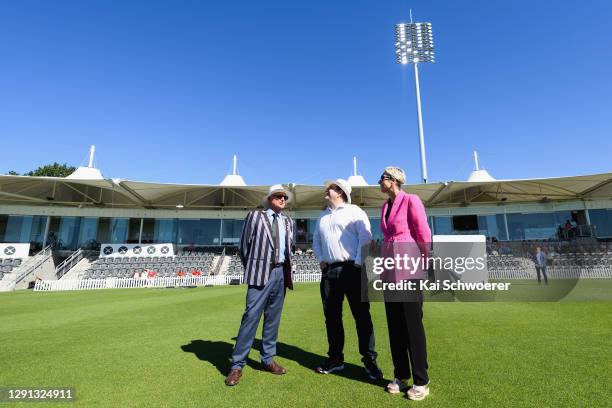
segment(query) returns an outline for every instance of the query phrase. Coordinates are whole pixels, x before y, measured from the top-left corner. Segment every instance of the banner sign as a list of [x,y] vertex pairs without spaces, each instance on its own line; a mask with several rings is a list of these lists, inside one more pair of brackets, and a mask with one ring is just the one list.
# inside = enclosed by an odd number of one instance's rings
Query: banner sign
[[160,244],[102,244],[100,248],[100,257],[151,257],[155,256],[160,257],[171,257],[175,255],[174,252],[173,244],[169,243],[164,243]]
[[28,243],[2,243],[0,246],[0,259],[24,259],[29,256],[30,244]]

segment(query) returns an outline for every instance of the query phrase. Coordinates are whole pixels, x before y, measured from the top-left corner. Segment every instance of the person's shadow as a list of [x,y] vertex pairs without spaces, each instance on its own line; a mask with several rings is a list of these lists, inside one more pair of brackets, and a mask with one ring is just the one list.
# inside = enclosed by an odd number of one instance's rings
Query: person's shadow
[[[233,345],[227,342],[221,341],[197,340],[193,340],[188,344],[182,345],[181,348],[184,352],[193,353],[200,360],[209,362],[216,367],[219,372],[225,376],[229,373],[231,366],[231,357],[233,350]],[[252,359],[248,359],[247,364],[251,365],[255,364]]]
[[[181,348],[184,352],[193,353],[200,360],[209,362],[216,367],[219,372],[225,377],[229,372],[232,364],[230,360],[234,345],[224,341],[192,340],[191,343],[181,346]],[[277,342],[277,356],[286,359],[294,361],[300,365],[314,371],[317,366],[322,363],[325,357],[302,349],[298,347],[280,342]],[[382,383],[384,380],[379,381],[370,379],[365,372],[364,367],[350,363],[344,362],[345,370],[334,372],[333,374],[346,378],[358,381],[374,384]],[[261,363],[248,359],[247,364],[252,367],[261,370],[263,368]],[[253,348],[261,350],[261,339],[254,339]]]

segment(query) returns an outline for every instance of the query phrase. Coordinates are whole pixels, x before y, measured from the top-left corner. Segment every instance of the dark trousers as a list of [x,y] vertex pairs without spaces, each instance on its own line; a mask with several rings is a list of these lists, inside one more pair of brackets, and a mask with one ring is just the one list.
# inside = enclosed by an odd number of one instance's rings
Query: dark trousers
[[541,277],[540,272],[542,273],[544,278],[545,284],[548,284],[547,279],[546,270],[546,266],[537,266],[536,264],[535,268],[536,268],[538,283],[541,283]]
[[359,345],[359,351],[363,358],[372,360],[378,356],[375,350],[375,339],[370,312],[370,303],[361,301],[361,269],[356,267],[351,263],[345,263],[336,267],[330,267],[323,273],[320,288],[325,320],[328,343],[328,356],[333,359],[344,360],[343,350],[345,341],[342,313],[344,296],[346,296],[352,314],[355,319]]
[[422,320],[423,315],[422,308],[422,302],[386,302],[385,305],[390,342],[392,358],[394,366],[394,377],[400,379],[409,379],[411,376],[411,367],[415,385],[425,385],[429,383],[425,332]]
[[252,345],[262,313],[264,318],[262,337],[262,349],[260,353],[261,361],[265,364],[273,363],[273,358],[276,354],[276,343],[285,294],[283,268],[280,266],[272,270],[268,281],[265,286],[259,286],[249,285],[246,296],[246,307],[243,315],[232,358],[232,368],[243,368]]

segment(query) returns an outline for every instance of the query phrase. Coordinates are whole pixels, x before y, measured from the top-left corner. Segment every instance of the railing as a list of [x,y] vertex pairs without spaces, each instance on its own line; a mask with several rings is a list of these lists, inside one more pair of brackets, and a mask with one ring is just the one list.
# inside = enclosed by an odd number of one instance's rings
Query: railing
[[564,228],[562,228],[561,233],[562,236],[558,238],[570,239],[573,238],[592,237],[596,237],[596,226],[592,225],[578,225],[567,230]]
[[[112,288],[156,288],[202,286],[214,286],[227,285],[231,283],[243,283],[243,276],[224,276],[180,277],[170,277],[146,279],[126,278],[91,279],[77,280],[40,280],[35,283],[34,291],[56,291],[79,290],[107,289]],[[321,278],[321,274],[293,274],[293,282],[319,282]]]
[[81,248],[74,252],[67,258],[61,263],[57,266],[55,271],[57,279],[60,279],[81,260],[86,256],[86,252]]
[[226,248],[224,247],[215,267],[213,268],[212,273],[214,276],[219,275],[219,273],[222,267],[223,263],[225,259]]
[[27,276],[49,259],[52,255],[52,246],[48,245],[35,255],[30,262],[26,262],[23,266],[19,272],[19,274],[15,276],[14,284],[18,284]]
[[321,273],[297,273],[292,275],[292,278],[293,282],[300,283],[316,282],[320,282],[321,280]]

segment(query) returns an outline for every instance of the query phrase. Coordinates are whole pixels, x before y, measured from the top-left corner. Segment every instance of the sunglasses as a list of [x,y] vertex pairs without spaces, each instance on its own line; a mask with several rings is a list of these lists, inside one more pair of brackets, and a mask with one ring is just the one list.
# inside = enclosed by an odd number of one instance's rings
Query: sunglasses
[[394,178],[390,176],[386,175],[382,175],[380,178],[381,182],[383,180],[392,180],[390,181],[394,180]]
[[288,200],[288,196],[284,195],[273,195],[272,197],[273,199],[286,200],[284,201]]

